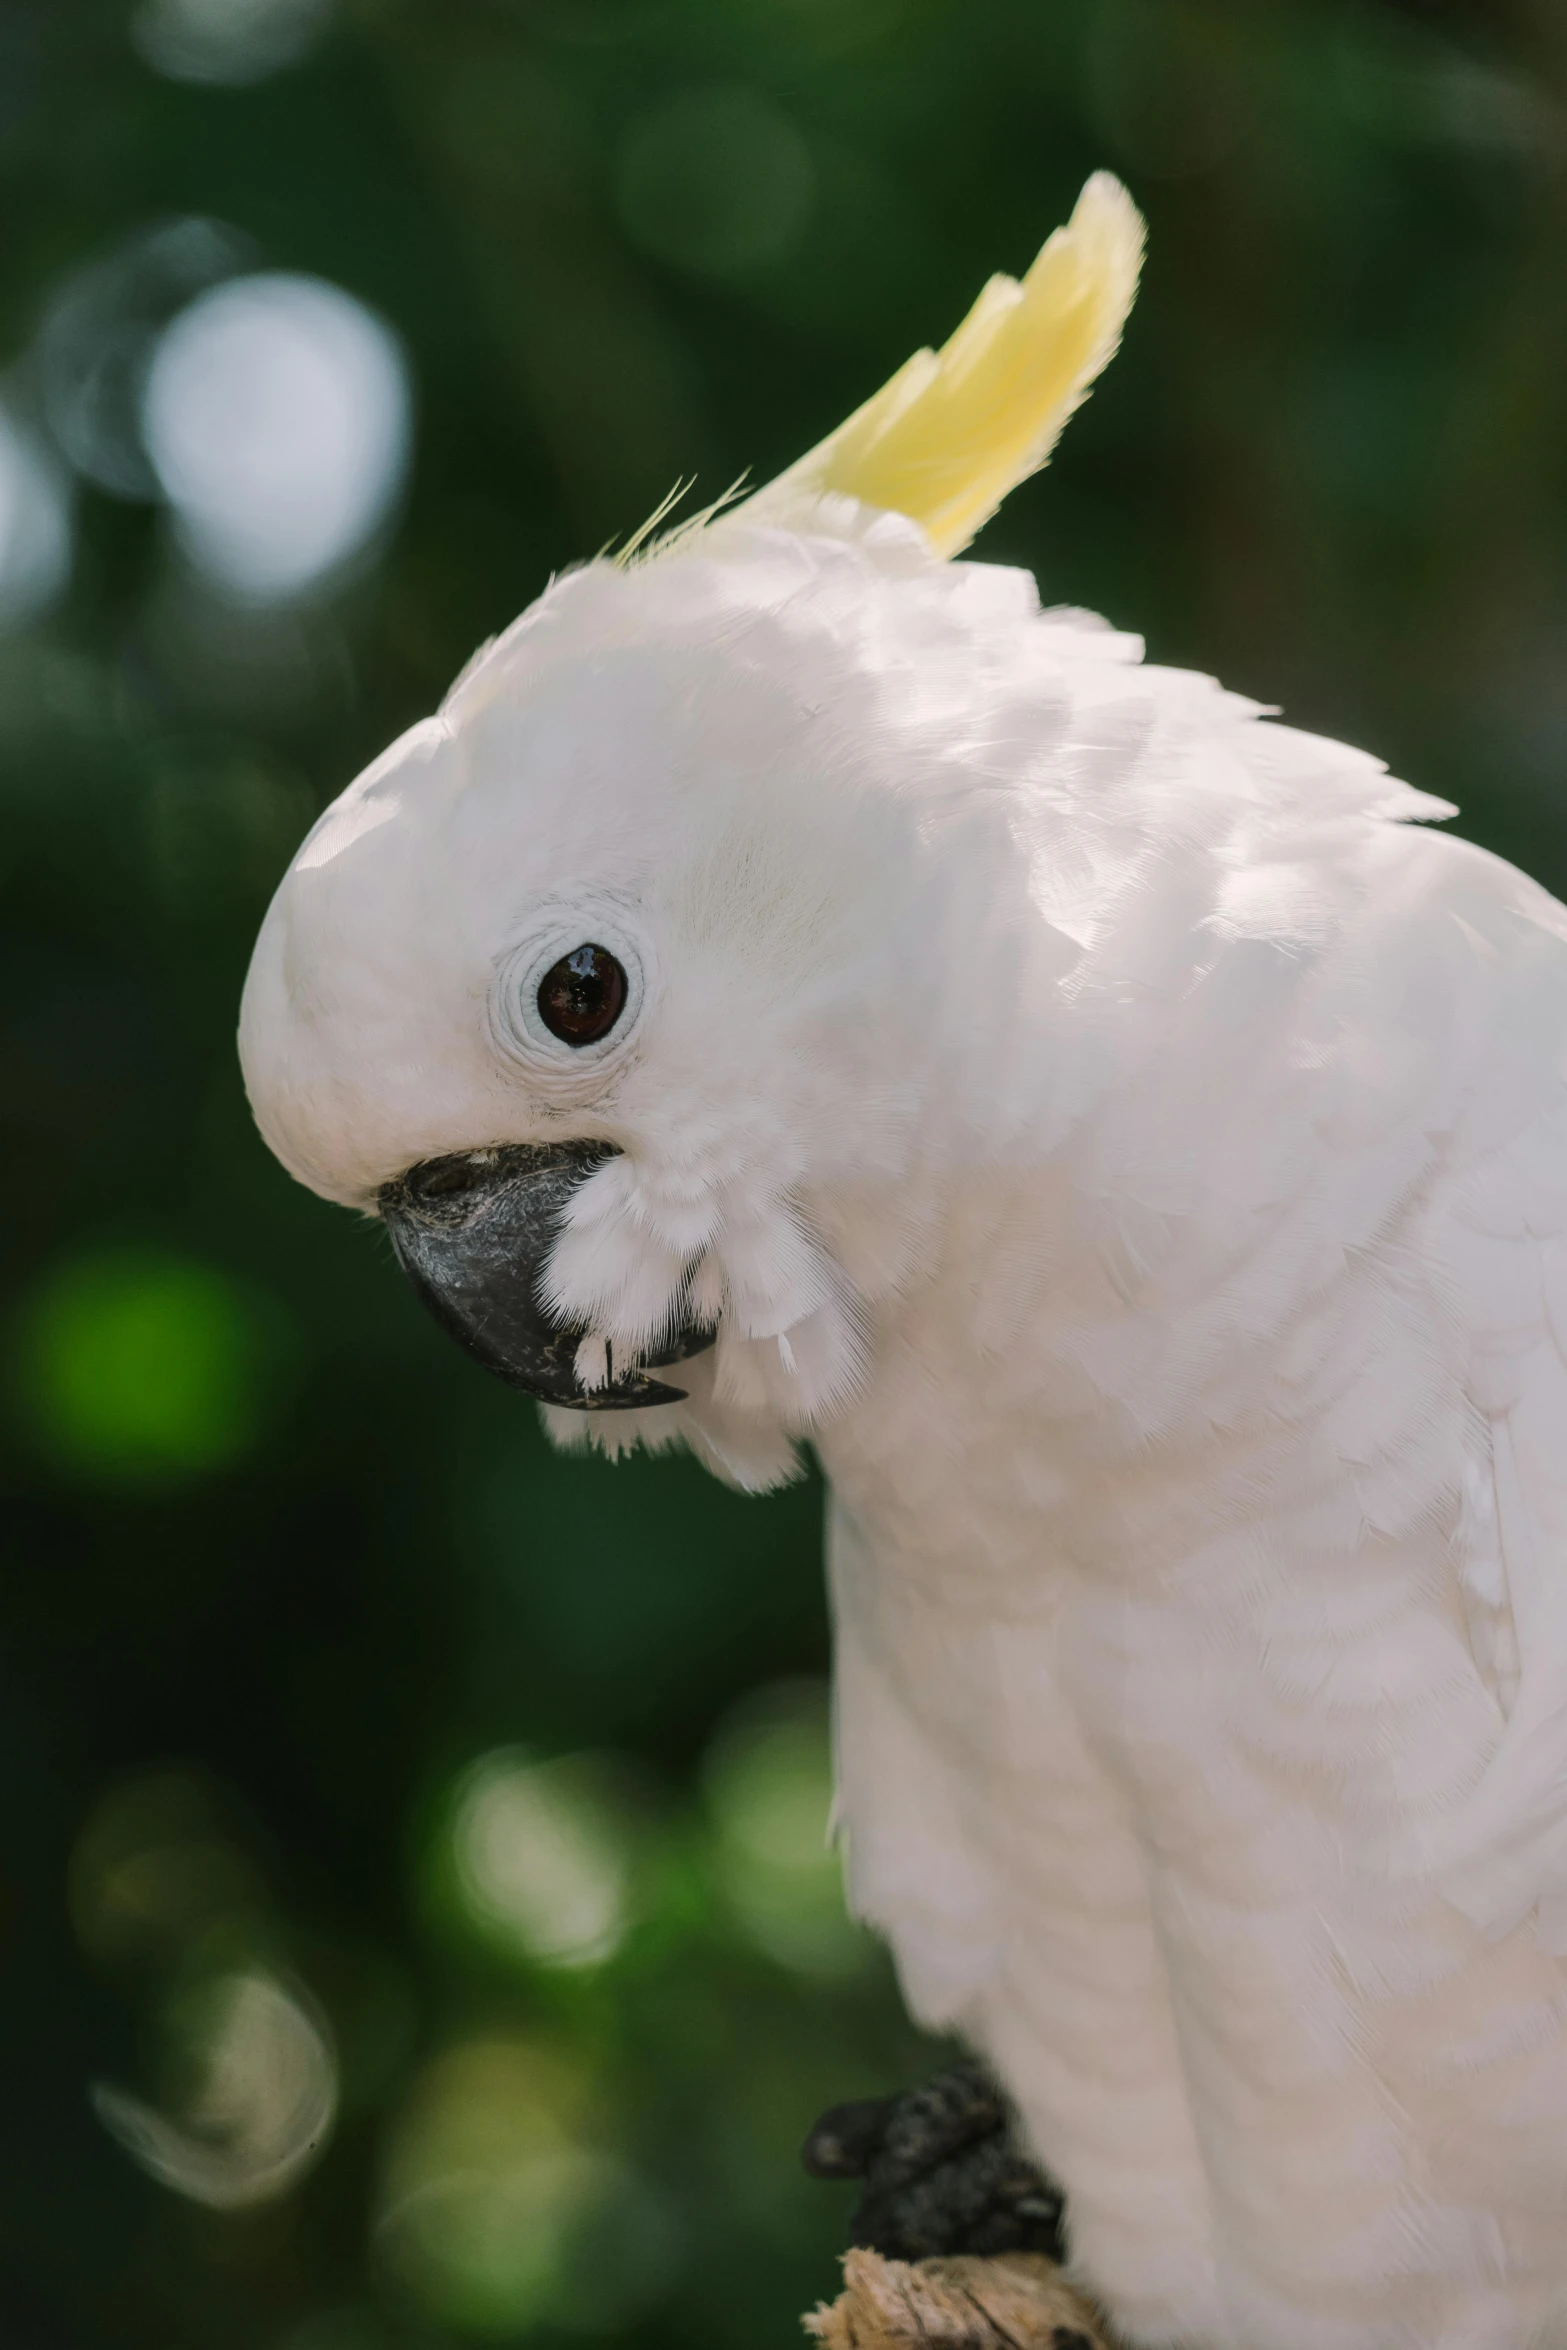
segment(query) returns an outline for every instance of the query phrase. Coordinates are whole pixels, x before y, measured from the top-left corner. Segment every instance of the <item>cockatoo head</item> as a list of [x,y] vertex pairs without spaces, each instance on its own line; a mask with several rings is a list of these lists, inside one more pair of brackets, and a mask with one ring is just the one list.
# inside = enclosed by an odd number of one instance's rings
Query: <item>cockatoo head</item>
[[819,449],[757,497],[632,556],[568,573],[468,668],[438,716],[414,727],[327,809],[285,875],[257,944],[240,1021],[245,1080],[265,1139],[295,1175],[327,1196],[381,1215],[404,1267],[441,1320],[490,1368],[559,1409],[589,1413],[598,1434],[683,1435],[745,1483],[779,1473],[788,1442],[854,1391],[875,1294],[905,1277],[893,1201],[961,1117],[964,1058],[1024,933],[1005,905],[1006,860],[974,853],[973,833],[1009,823],[1008,807],[975,783],[974,733],[993,722],[1038,625],[1031,582],[1019,573],[945,562],[1049,446],[1115,344],[1136,283],[1142,224],[1118,183],[1100,176],[1021,285],[994,279],[943,353],[921,353]]

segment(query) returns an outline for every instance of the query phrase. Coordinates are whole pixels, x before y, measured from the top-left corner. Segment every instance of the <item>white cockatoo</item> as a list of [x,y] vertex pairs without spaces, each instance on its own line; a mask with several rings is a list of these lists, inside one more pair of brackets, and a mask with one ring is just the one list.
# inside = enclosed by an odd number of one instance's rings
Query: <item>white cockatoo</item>
[[756,1489],[786,1477],[808,1438],[830,1483],[840,1799],[855,1907],[890,1939],[912,2011],[978,2050],[1007,2088],[1033,2156],[1065,2190],[1071,2263],[1130,2343],[1218,2350],[1558,2350],[1567,2330],[1567,912],[1511,867],[1427,823],[1448,813],[1360,752],[1304,734],[1079,611],[1042,611],[1023,572],[949,560],[1049,446],[1117,342],[1138,275],[1142,224],[1123,189],[1101,174],[1020,284],[997,277],[941,353],[922,352],[818,450],[749,501],[562,576],[319,821],[284,879],[259,940],[242,1010],[242,1059],[262,1134],[319,1194],[384,1217],[401,1262],[446,1324],[573,1443],[687,1445],[722,1478]]

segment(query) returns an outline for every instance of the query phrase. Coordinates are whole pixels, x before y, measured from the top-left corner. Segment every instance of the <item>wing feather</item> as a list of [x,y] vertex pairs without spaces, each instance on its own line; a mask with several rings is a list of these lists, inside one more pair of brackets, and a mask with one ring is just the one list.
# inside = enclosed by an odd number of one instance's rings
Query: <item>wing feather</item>
[[1473,1792],[1429,1844],[1428,1858],[1447,1897],[1492,1933],[1505,1933],[1537,1911],[1539,1937],[1551,1950],[1567,1952],[1567,1297],[1567,947],[1560,933],[1561,911],[1540,898],[1554,919],[1534,931],[1502,997],[1494,1052],[1475,1107],[1480,1149],[1459,1170],[1429,1229],[1431,1259],[1461,1325],[1467,1394],[1486,1432],[1484,1508],[1501,1566],[1502,1641],[1518,1667],[1502,1734]]

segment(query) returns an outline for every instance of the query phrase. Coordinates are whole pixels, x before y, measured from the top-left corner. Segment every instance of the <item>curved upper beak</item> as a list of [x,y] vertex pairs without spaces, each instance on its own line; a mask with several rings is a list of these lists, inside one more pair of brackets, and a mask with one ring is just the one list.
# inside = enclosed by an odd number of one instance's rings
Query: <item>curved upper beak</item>
[[505,1382],[543,1400],[581,1410],[628,1409],[681,1400],[686,1391],[646,1376],[711,1346],[714,1327],[685,1322],[636,1368],[610,1375],[604,1384],[585,1389],[576,1370],[576,1357],[583,1330],[552,1317],[540,1297],[540,1277],[573,1191],[614,1150],[601,1142],[570,1141],[476,1150],[420,1163],[380,1190],[378,1205],[399,1262],[424,1303],[464,1349]]

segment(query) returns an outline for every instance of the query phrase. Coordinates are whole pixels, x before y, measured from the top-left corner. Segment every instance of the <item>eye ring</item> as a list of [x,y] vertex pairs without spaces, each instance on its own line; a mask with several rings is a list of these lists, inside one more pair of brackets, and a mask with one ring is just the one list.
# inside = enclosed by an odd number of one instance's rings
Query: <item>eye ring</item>
[[571,950],[548,968],[538,982],[534,1001],[538,1017],[550,1034],[577,1051],[605,1040],[620,1021],[630,993],[626,970],[610,949],[590,940]]
[[[598,1091],[600,1066],[619,1061],[638,1028],[653,976],[653,949],[642,928],[619,903],[590,891],[539,909],[532,923],[497,957],[484,1018],[492,1045],[504,1060],[546,1081],[556,1102],[564,1101],[563,1084],[575,1099],[584,1087]],[[593,1039],[573,1043],[547,1022],[540,994],[556,968],[587,946],[611,959],[625,979],[625,997],[616,1017]]]

